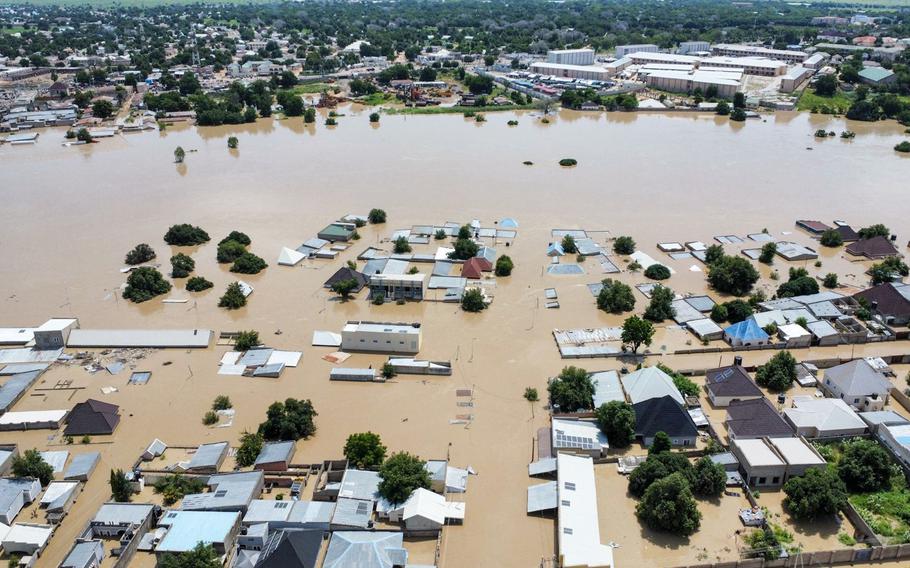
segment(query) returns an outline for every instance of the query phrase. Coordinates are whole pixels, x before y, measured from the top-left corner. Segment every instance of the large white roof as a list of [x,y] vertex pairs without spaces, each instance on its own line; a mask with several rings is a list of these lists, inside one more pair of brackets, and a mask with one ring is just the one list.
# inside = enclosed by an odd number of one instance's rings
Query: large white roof
[[814,465],[823,465],[827,462],[819,456],[805,440],[801,438],[788,437],[786,438],[771,438],[768,440],[777,450],[789,465],[801,466]]
[[614,567],[612,547],[601,544],[593,460],[588,457],[580,457],[562,453],[557,456],[558,498],[558,550],[563,566]]
[[0,425],[7,425],[31,423],[41,422],[58,421],[62,420],[68,412],[67,410],[48,410],[44,411],[26,411],[8,412],[0,416]]
[[669,395],[677,402],[682,405],[684,400],[682,395],[673,382],[672,378],[657,367],[646,367],[624,376],[621,379],[623,387],[633,405],[653,398],[659,398]]
[[827,398],[818,399],[810,396],[795,396],[793,400],[793,407],[783,410],[784,414],[797,428],[804,427],[816,427],[820,432],[837,430],[864,429],[865,424],[852,408],[841,399]]
[[740,449],[743,459],[750,465],[754,467],[781,466],[785,465],[784,461],[765,443],[763,439],[734,439],[732,443]]

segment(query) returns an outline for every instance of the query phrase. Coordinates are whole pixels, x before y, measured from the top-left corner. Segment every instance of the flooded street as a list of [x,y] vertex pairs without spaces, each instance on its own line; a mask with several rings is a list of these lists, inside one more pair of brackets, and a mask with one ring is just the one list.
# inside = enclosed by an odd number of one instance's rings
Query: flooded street
[[[705,293],[704,273],[688,270],[696,261],[671,261],[655,247],[659,241],[712,241],[715,235],[768,232],[819,249],[819,244],[793,226],[796,219],[846,220],[856,227],[883,222],[899,235],[902,251],[908,238],[910,160],[891,149],[908,136],[894,121],[870,124],[786,112],[738,125],[713,116],[561,112],[544,125],[533,113],[488,113],[484,124],[456,115],[423,116],[383,115],[379,127],[369,125],[366,111],[346,108],[336,128],[303,124],[302,119],[261,120],[254,125],[197,129],[188,126],[106,139],[90,146],[62,148],[63,129],[44,130],[36,146],[0,147],[0,187],[5,221],[0,228],[0,327],[37,326],[50,317],[78,317],[82,328],[208,328],[218,332],[255,328],[268,346],[304,352],[300,364],[273,380],[217,375],[217,363],[228,348],[156,351],[135,366],[153,373],[147,386],[126,385],[129,372],[89,374],[79,366],[56,366],[42,376],[38,389],[69,379],[78,390],[28,392],[14,410],[67,408],[89,397],[120,405],[122,420],[112,440],[95,439],[89,448],[102,452],[102,462],[37,565],[56,567],[96,508],[109,497],[108,469],[127,469],[155,436],[174,446],[226,440],[236,445],[242,431],[256,429],[270,403],[290,397],[311,399],[318,412],[316,437],[297,443],[297,464],[340,458],[348,434],[368,430],[379,433],[390,451],[406,450],[428,459],[449,457],[453,465],[477,470],[467,483],[465,524],[444,530],[441,568],[536,566],[554,551],[554,521],[526,516],[527,471],[537,429],[548,423],[542,402],[531,405],[521,397],[526,386],[535,386],[545,399],[546,378],[572,362],[593,370],[620,368],[614,359],[561,361],[551,330],[618,325],[624,318],[599,312],[586,285],[606,277],[591,260],[583,277],[546,275],[551,228],[582,228],[635,237],[638,248],[677,271],[667,284],[679,293]],[[321,287],[327,278],[370,245],[392,248],[386,240],[394,229],[479,219],[486,228],[505,216],[521,223],[513,247],[496,246],[516,263],[512,277],[497,279],[494,303],[482,314],[463,313],[458,305],[435,302],[373,306],[362,298],[342,303]],[[313,330],[339,331],[347,319],[423,323],[422,359],[453,361],[452,377],[401,376],[386,384],[329,383],[330,364],[320,358],[333,349],[310,347]],[[165,274],[170,256],[179,250],[196,259],[196,273],[214,282],[214,289],[190,297],[181,279],[167,297],[191,299],[187,304],[162,304],[159,298],[137,306],[119,298],[124,254],[138,243],[150,243]],[[295,248],[342,214],[366,214],[374,206],[388,211],[388,224],[361,228],[362,238],[335,260],[307,260],[292,268],[274,264],[281,247]],[[616,552],[621,566],[632,566],[640,553],[663,567],[736,553],[731,539],[708,543],[710,528],[736,522],[727,503],[706,505],[703,535],[691,545],[634,542]],[[236,277],[214,259],[217,242],[234,229],[252,237],[251,250],[271,264],[262,274],[242,277],[256,288],[245,308],[231,312],[217,307],[218,297]],[[644,531],[629,512],[635,507],[612,470],[599,476],[602,538],[620,544]],[[808,267],[813,275],[838,271],[842,283],[865,284],[864,266],[852,266],[840,250],[820,249],[823,268]],[[185,222],[203,227],[213,240],[193,249],[168,247],[161,238],[170,225]],[[218,394],[229,395],[237,412],[232,427],[203,427],[201,417]],[[42,431],[0,432],[0,443],[19,442],[20,448],[61,449],[63,441]],[[684,331],[661,328],[651,348],[682,347],[691,337]],[[677,369],[717,365],[718,355],[663,357]],[[906,352],[906,343],[856,346],[855,354]],[[814,140],[817,128],[856,131],[855,140]],[[353,355],[344,367],[381,366],[383,356]],[[543,309],[543,288],[557,288],[561,309]],[[847,347],[800,350],[798,358],[852,352]],[[456,389],[474,389],[474,408],[458,407]],[[450,420],[469,411],[475,416],[471,425],[451,425]],[[777,286],[763,265],[761,283],[769,291]],[[619,278],[628,283],[645,282],[643,275],[624,272]],[[747,365],[767,359],[773,352],[747,354]],[[172,163],[177,145],[187,151],[185,164]],[[577,168],[560,168],[560,158],[577,158]],[[237,135],[240,150],[228,151],[226,139]],[[612,502],[623,516],[605,522]],[[778,259],[774,266],[785,276],[789,263]],[[432,562],[422,544],[418,564]],[[120,392],[102,395],[104,386],[116,386]],[[647,301],[636,291],[638,313]],[[86,451],[79,443],[62,449]],[[414,252],[435,251],[433,243]]]

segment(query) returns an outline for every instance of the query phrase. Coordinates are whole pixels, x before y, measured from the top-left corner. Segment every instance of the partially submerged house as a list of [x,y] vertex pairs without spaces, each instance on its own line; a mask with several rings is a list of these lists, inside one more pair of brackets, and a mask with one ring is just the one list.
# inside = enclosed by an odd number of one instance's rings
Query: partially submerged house
[[368,284],[368,276],[356,270],[346,266],[339,269],[330,277],[325,281],[324,286],[326,288],[332,288],[333,285],[340,282],[353,280],[356,284],[352,291],[353,294],[359,292]]
[[424,535],[438,533],[445,524],[462,524],[465,516],[465,502],[446,501],[445,497],[426,489],[418,488],[409,497],[404,504],[390,511],[389,516],[390,521],[403,523],[405,528],[408,533]]
[[262,471],[253,471],[251,472],[239,472],[210,476],[207,481],[209,491],[204,493],[184,495],[181,505],[181,509],[187,511],[234,511],[245,512],[250,502],[260,496],[264,487],[264,475]]
[[320,530],[277,530],[270,533],[255,564],[255,568],[314,568],[317,564],[319,554],[325,534]]
[[206,545],[211,545],[217,554],[222,555],[227,554],[233,547],[240,530],[240,519],[242,515],[238,512],[216,511],[168,511],[158,520],[158,526],[167,528],[166,533],[155,548],[155,553],[159,558],[165,553],[176,554],[191,552],[200,542]]
[[254,463],[254,469],[266,471],[286,471],[290,465],[296,449],[296,443],[293,441],[280,441],[278,442],[269,442],[264,444]]
[[809,438],[828,438],[854,436],[861,436],[866,432],[867,428],[865,423],[850,406],[840,399],[832,398],[818,398],[807,396],[795,396],[792,402],[792,407],[785,409],[783,413],[785,420],[793,426],[798,436]]
[[883,259],[892,256],[897,256],[898,252],[893,243],[887,238],[883,236],[878,236],[866,239],[861,239],[849,244],[845,249],[847,253],[853,256],[865,257],[866,259],[875,260]]
[[411,300],[420,301],[424,299],[426,287],[426,274],[374,274],[369,276],[370,300],[381,298],[385,301]]
[[863,411],[881,410],[888,400],[892,386],[890,381],[882,372],[875,368],[865,359],[858,359],[825,370],[821,387],[828,396],[844,400],[847,404]]
[[186,472],[201,473],[217,473],[227,456],[229,448],[228,442],[217,442],[199,445],[186,467]]
[[328,225],[323,229],[317,233],[317,237],[326,241],[333,242],[346,242],[352,239],[354,234],[356,231],[356,225],[353,223],[336,222]]
[[407,565],[408,552],[403,545],[403,533],[399,532],[336,531],[332,533],[323,563],[323,568],[350,568],[355,565],[359,568],[395,568]]
[[774,437],[794,436],[794,432],[792,428],[783,418],[767,398],[757,399],[733,402],[727,407],[727,415],[725,423],[730,439],[751,439],[769,436]]
[[770,337],[752,317],[751,317],[739,322],[731,325],[724,329],[724,338],[732,347],[745,347],[761,345],[766,345],[770,343]]
[[863,299],[869,306],[872,313],[881,317],[888,325],[904,326],[910,324],[910,285],[899,283],[886,282],[857,293],[852,297]]
[[551,448],[554,453],[566,452],[598,458],[603,456],[607,453],[609,446],[606,436],[595,423],[590,421],[558,418],[553,418],[551,424]]
[[716,407],[726,407],[734,402],[758,399],[764,396],[762,392],[742,365],[736,364],[729,366],[711,369],[706,372],[706,383],[705,387],[710,401]]
[[120,421],[119,406],[93,399],[88,399],[87,401],[76,404],[68,416],[66,428],[63,435],[70,436],[99,435],[109,435],[113,433]]
[[419,323],[391,323],[360,321],[349,321],[342,330],[342,338],[341,347],[343,351],[416,354],[420,351],[421,339],[421,328]]
[[11,524],[22,509],[37,498],[41,491],[41,484],[37,479],[29,478],[0,478],[0,522],[7,525]]
[[775,487],[784,484],[789,478],[802,475],[810,469],[824,469],[827,463],[812,446],[802,438],[794,437],[777,438],[738,439],[731,442],[731,450],[738,460],[743,473],[743,481],[751,487]]
[[105,557],[104,551],[103,542],[99,540],[85,540],[77,539],[67,555],[58,568],[95,568],[100,567]]
[[672,396],[666,395],[659,398],[651,398],[633,405],[636,419],[635,426],[635,437],[640,440],[644,446],[649,447],[653,442],[655,435],[659,432],[665,432],[674,446],[694,447],[698,436],[698,429],[689,413]]

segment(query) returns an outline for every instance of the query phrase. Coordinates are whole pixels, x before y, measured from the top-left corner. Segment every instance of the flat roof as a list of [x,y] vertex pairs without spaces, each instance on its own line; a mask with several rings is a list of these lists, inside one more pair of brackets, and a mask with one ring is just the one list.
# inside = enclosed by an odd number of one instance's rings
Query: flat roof
[[362,321],[360,322],[353,321],[348,323],[344,326],[343,331],[348,332],[390,333],[419,334],[421,328],[416,326],[419,324],[393,323],[371,322]]
[[168,511],[159,521],[159,525],[170,527],[164,537],[156,548],[156,552],[185,552],[191,550],[200,542],[205,544],[222,543],[228,538],[234,526],[239,521],[240,512]]
[[734,439],[732,443],[740,449],[743,459],[750,465],[754,467],[762,467],[781,466],[785,465],[784,461],[765,443],[763,439]]
[[213,331],[203,329],[167,330],[101,330],[73,329],[70,334],[67,343],[68,347],[151,347],[163,348],[206,347],[210,344]]
[[558,499],[558,550],[565,566],[582,566],[613,567],[613,547],[602,545],[600,537],[599,520],[593,460],[589,457],[582,457],[561,453],[557,455]]
[[43,411],[28,411],[8,412],[0,416],[0,425],[24,424],[29,423],[61,421],[67,414],[69,410],[47,410]]
[[602,67],[594,65],[578,65],[542,62],[536,62],[531,64],[531,69],[538,68],[560,70],[584,71],[607,73],[606,69]]
[[769,438],[768,441],[773,445],[789,465],[824,465],[826,462],[813,449],[806,441],[801,438],[788,437],[790,438]]

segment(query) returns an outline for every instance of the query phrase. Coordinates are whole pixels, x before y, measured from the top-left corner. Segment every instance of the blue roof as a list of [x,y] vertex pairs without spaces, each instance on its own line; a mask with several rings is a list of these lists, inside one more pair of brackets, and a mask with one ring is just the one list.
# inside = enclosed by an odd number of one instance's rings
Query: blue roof
[[172,511],[168,511],[159,522],[161,526],[171,526],[156,549],[157,552],[185,552],[191,550],[200,542],[207,544],[217,543],[222,544],[229,538],[234,526],[239,522],[240,512]]
[[724,329],[725,334],[744,341],[767,340],[770,336],[758,325],[752,317],[728,327]]
[[517,220],[513,218],[507,217],[499,221],[499,226],[505,228],[518,228],[519,225]]

